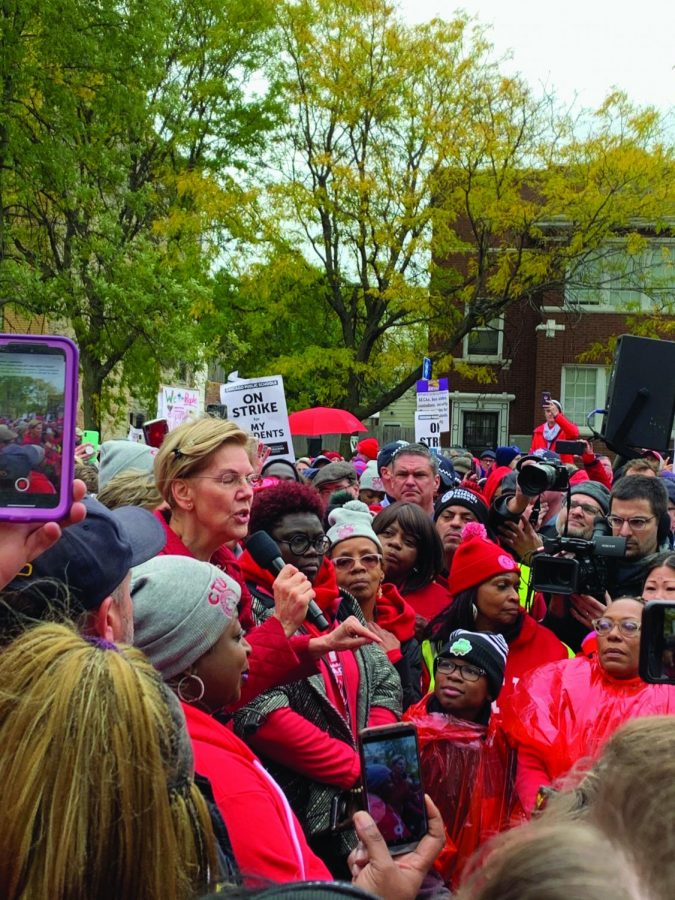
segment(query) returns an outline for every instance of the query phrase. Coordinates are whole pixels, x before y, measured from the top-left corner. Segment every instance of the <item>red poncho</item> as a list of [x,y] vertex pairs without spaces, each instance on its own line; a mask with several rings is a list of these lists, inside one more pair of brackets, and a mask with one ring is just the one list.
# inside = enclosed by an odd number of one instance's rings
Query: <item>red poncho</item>
[[476,724],[444,713],[428,712],[427,705],[433,694],[428,694],[404,713],[403,719],[416,725],[418,734],[424,787],[441,811],[446,830],[446,843],[434,866],[444,879],[453,888],[458,885],[463,868],[475,850],[491,836],[508,826],[514,800],[515,752],[509,748],[495,720],[488,726]]
[[581,656],[566,661],[551,663],[532,671],[520,681],[502,707],[502,725],[518,750],[517,788],[520,800],[526,810],[532,810],[539,787],[551,784],[566,774],[581,760],[587,768],[599,754],[604,744],[623,723],[635,717],[675,713],[675,686],[647,684],[638,677],[630,679],[616,679],[604,671],[597,660]]

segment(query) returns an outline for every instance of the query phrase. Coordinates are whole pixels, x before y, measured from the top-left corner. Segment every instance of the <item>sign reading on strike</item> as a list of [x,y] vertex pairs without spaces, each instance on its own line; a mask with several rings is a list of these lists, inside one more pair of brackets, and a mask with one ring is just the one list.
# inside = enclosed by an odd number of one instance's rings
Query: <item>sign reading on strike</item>
[[418,410],[415,414],[415,441],[432,449],[440,449],[441,445],[440,439],[442,428],[440,420],[436,418],[434,413],[421,412]]
[[253,435],[270,449],[270,456],[284,458],[294,462],[295,458],[288,419],[287,407],[282,376],[268,376],[263,378],[230,382],[220,385],[220,401],[228,407],[228,418]]

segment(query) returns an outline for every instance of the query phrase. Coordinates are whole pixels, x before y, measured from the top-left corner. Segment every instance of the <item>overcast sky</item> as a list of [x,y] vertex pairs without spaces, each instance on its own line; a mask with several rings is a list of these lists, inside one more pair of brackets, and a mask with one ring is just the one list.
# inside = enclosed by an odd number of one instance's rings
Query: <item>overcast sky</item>
[[560,99],[569,101],[577,94],[583,107],[598,107],[613,86],[624,89],[632,100],[641,104],[653,104],[665,111],[675,106],[675,0],[567,0],[554,4],[546,0],[469,0],[458,4],[436,0],[395,0],[409,22],[425,21],[437,16],[450,19],[456,9],[462,8],[485,24],[492,24],[491,39],[499,56],[512,50],[512,65],[533,87],[543,83],[553,88]]

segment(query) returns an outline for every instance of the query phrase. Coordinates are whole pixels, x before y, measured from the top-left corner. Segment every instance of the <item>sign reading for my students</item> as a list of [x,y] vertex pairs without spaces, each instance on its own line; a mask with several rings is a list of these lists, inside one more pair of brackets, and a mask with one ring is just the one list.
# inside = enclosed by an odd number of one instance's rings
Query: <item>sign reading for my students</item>
[[244,430],[248,431],[269,448],[272,456],[295,461],[295,457],[290,430],[282,376],[269,376],[256,379],[234,381],[220,385],[220,401],[227,406],[229,420],[236,423]]

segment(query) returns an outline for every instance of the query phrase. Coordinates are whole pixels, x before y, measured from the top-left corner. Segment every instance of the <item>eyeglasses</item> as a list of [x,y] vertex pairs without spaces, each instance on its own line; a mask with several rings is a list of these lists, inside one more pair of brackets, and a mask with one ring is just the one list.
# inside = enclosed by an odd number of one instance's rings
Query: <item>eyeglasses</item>
[[254,473],[246,475],[242,475],[236,472],[227,470],[219,475],[191,475],[190,478],[201,478],[208,479],[220,484],[222,487],[229,488],[242,486],[246,485],[251,487],[257,484],[261,481],[260,476]]
[[608,515],[607,520],[614,530],[620,531],[624,524],[627,524],[631,531],[636,532],[644,530],[648,523],[653,520],[656,516],[625,518],[613,515]]
[[626,637],[635,637],[641,631],[641,623],[633,619],[626,619],[618,621],[607,618],[599,618],[592,621],[592,625],[597,634],[605,636],[609,635],[614,628],[618,627],[619,631]]
[[306,534],[297,534],[292,536],[290,540],[276,539],[278,544],[285,544],[289,546],[292,553],[298,556],[305,555],[311,546],[319,555],[324,555],[330,545],[330,540],[324,535],[310,539]]
[[455,671],[458,670],[463,680],[470,682],[477,682],[481,676],[487,675],[484,669],[468,664],[460,664],[447,659],[438,659],[437,664],[437,670],[447,674],[451,674]]
[[581,510],[585,514],[591,516],[602,516],[602,512],[600,508],[594,507],[584,503],[572,502],[569,506],[569,510]]
[[371,569],[382,563],[383,557],[379,554],[366,554],[359,557],[352,557],[346,556],[333,558],[332,562],[337,570],[343,572],[348,572],[352,570],[357,562],[360,562],[363,567],[367,569]]

